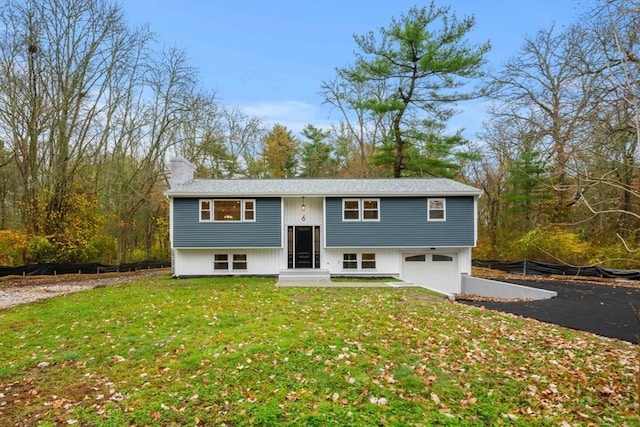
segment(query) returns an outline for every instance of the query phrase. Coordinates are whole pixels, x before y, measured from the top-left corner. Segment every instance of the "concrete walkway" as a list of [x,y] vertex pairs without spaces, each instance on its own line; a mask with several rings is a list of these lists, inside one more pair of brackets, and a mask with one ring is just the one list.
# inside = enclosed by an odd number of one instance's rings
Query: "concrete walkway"
[[285,281],[278,281],[275,286],[282,287],[315,287],[338,288],[360,288],[367,287],[365,288],[386,287],[397,287],[402,286],[403,282],[344,282],[320,280],[317,281],[313,280],[287,280]]

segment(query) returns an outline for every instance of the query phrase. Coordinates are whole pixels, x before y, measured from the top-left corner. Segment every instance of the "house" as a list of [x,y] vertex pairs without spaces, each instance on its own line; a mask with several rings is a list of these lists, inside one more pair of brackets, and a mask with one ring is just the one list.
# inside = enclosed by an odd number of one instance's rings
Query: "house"
[[184,159],[176,158],[171,161],[170,189],[165,192],[170,202],[170,233],[173,273],[176,277],[227,275],[273,275],[301,280],[314,275],[335,276],[391,276],[448,294],[461,292],[461,275],[471,273],[471,250],[477,240],[477,200],[481,193],[479,189],[448,179],[234,179],[227,180],[193,179],[194,166]]

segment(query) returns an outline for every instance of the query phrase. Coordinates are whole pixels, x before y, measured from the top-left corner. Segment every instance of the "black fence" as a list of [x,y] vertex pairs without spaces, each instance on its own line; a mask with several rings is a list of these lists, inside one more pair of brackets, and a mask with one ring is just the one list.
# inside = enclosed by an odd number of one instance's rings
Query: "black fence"
[[117,272],[129,272],[148,269],[152,269],[167,268],[171,266],[171,263],[167,261],[144,261],[144,262],[120,264],[118,265],[107,265],[95,263],[73,264],[62,264],[48,263],[27,265],[18,267],[0,267],[0,277],[13,275],[24,276],[71,274],[93,274]]
[[526,260],[508,262],[502,261],[493,261],[473,260],[472,265],[474,266],[495,269],[507,272],[512,274],[535,275],[547,276],[552,275],[577,276],[608,278],[615,278],[633,280],[640,280],[640,270],[629,270],[613,269],[596,266],[581,266],[577,267]]

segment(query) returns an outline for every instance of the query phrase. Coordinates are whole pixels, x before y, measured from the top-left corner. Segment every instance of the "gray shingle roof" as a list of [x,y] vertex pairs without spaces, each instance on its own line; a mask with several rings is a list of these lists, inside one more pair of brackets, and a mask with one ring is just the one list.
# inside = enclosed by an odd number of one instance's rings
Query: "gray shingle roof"
[[214,196],[225,197],[229,196],[248,197],[293,196],[408,196],[422,195],[432,196],[465,195],[478,196],[482,194],[479,189],[446,178],[403,178],[401,179],[232,179],[228,180],[196,179],[166,191],[165,195],[172,197],[210,197]]

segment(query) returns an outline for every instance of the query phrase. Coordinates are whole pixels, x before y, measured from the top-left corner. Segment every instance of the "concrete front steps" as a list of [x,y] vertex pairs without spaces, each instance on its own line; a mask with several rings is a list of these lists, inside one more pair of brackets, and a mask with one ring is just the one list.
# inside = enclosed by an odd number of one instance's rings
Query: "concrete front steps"
[[329,283],[331,282],[331,278],[329,270],[319,269],[289,269],[285,270],[280,270],[278,278],[278,285],[291,285],[300,282],[324,282]]

